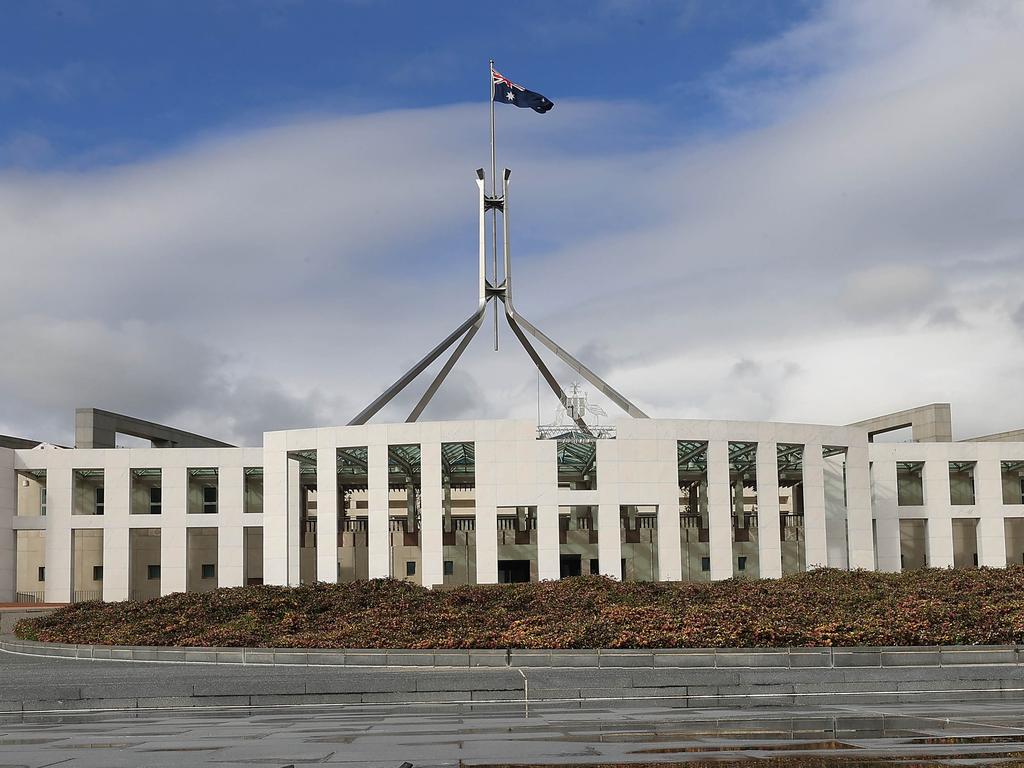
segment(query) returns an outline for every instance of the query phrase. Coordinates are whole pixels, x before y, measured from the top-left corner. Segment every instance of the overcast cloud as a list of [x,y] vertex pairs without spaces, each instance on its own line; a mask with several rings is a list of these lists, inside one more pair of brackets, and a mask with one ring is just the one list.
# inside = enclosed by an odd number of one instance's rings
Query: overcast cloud
[[[514,168],[511,205],[518,309],[562,344],[577,351],[652,416],[763,419],[840,424],[933,401],[951,401],[958,437],[1024,427],[1024,151],[1024,13],[1020,4],[922,2],[825,3],[815,18],[769,43],[739,52],[715,78],[715,90],[737,117],[737,128],[724,136],[689,136],[638,152],[607,140],[658,123],[655,105],[563,101],[544,119],[510,121],[501,138],[502,159]],[[131,413],[232,441],[257,444],[264,429],[344,423],[475,308],[475,170],[486,158],[484,110],[477,104],[351,116],[285,115],[273,124],[223,130],[157,158],[72,171],[12,171],[0,176],[0,433],[68,442],[74,407],[91,405]],[[498,355],[490,350],[488,324],[425,417],[532,417],[538,408],[535,373],[509,332]],[[381,416],[405,419],[419,388]],[[551,395],[541,395],[545,418],[554,410]]]

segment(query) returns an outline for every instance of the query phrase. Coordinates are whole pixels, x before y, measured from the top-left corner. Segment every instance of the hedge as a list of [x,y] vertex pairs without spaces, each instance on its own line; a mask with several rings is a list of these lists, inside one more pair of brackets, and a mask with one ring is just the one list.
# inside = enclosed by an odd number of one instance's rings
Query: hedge
[[1004,644],[1024,642],[1024,567],[1003,569],[920,570],[897,574],[822,569],[773,580],[729,580],[711,583],[621,583],[596,575],[530,584],[472,586],[430,590],[397,580],[375,580],[336,585],[320,583],[297,587],[257,586],[218,589],[204,594],[174,594],[142,602],[88,602],[66,606],[45,617],[21,620],[15,634],[22,639],[81,644],[343,648],[629,648],[941,645],[954,644]]

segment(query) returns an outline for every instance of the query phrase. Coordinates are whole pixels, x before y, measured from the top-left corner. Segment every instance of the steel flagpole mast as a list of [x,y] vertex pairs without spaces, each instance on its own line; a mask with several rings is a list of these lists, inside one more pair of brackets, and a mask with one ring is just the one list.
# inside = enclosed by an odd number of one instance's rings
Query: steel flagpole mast
[[[491,169],[491,198],[496,197],[496,162],[495,139],[494,94],[494,60],[489,60],[490,149]],[[496,222],[497,210],[492,207],[492,273],[495,288],[498,283],[497,256],[497,231]],[[497,302],[495,302],[494,311],[494,350],[498,351],[499,322]]]
[[[595,373],[515,310],[511,288],[511,260],[507,204],[509,169],[504,169],[500,196],[498,184],[495,140],[494,97],[497,91],[496,82],[499,77],[503,88],[516,88],[518,93],[526,93],[537,112],[546,112],[553,104],[544,97],[513,84],[495,71],[494,60],[489,61],[491,184],[490,195],[486,189],[486,173],[484,168],[476,168],[475,179],[479,219],[477,223],[478,301],[475,312],[349,422],[349,426],[365,424],[454,346],[451,352],[408,417],[407,422],[416,422],[485,321],[487,304],[495,301],[495,351],[498,347],[499,332],[498,301],[503,304],[502,310],[510,330],[533,362],[538,372],[538,389],[542,377],[583,434],[593,435],[582,414],[574,411],[573,403],[526,335],[530,335],[633,418],[648,418],[643,412],[609,385]],[[498,281],[497,214],[500,210],[503,218],[503,281]],[[492,278],[488,280],[486,222],[488,208],[492,213]],[[508,90],[509,102],[519,106],[530,106],[516,102],[516,94]],[[538,422],[542,419],[540,397],[538,392]]]

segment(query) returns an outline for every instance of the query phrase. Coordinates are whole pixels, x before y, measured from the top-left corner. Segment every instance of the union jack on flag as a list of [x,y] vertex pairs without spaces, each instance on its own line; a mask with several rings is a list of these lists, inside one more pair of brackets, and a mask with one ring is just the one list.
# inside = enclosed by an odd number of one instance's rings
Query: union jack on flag
[[553,102],[541,94],[529,90],[505,77],[492,68],[492,101],[511,104],[523,108],[530,108],[539,113],[544,114],[554,106]]

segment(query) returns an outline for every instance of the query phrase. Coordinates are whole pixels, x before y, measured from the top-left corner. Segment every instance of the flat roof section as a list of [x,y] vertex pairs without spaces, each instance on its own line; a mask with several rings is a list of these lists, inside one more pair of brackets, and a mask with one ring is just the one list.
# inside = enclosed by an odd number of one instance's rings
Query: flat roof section
[[76,412],[75,425],[75,448],[116,448],[115,438],[118,433],[149,440],[154,448],[237,447],[230,444],[207,437],[168,426],[125,415],[94,408],[77,408]]

